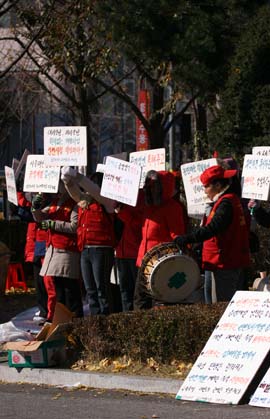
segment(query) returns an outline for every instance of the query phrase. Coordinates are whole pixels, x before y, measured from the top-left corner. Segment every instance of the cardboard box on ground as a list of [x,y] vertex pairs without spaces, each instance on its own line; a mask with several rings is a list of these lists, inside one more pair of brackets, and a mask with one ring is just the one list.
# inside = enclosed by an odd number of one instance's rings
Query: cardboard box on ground
[[33,368],[55,366],[59,365],[65,361],[65,332],[69,323],[71,322],[74,315],[67,307],[60,303],[57,302],[53,319],[52,324],[44,325],[33,341],[26,341],[8,342],[4,345],[4,349],[8,350],[8,365],[11,367],[15,367],[19,368],[24,367],[28,367]]

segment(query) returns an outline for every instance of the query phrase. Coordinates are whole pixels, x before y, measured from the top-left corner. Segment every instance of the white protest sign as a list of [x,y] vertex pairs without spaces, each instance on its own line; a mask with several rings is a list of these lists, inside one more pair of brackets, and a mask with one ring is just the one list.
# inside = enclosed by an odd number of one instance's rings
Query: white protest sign
[[47,166],[45,163],[44,155],[28,155],[27,160],[25,174],[23,192],[34,192],[53,193],[57,193],[59,184],[60,172],[60,167]]
[[256,146],[252,148],[252,153],[253,155],[262,156],[270,156],[270,146]]
[[141,176],[141,167],[131,163],[111,157],[107,157],[106,162],[104,175],[100,194],[105,197],[133,206],[136,206],[140,180]]
[[267,201],[269,196],[270,170],[270,157],[264,157],[251,154],[253,155],[245,155],[244,160],[242,172],[242,198],[252,199],[263,200]]
[[[128,153],[126,152],[123,152],[115,154],[110,155],[110,156],[111,157],[118,158],[118,159],[127,161]],[[108,156],[105,156],[104,159],[104,164],[106,164],[106,161],[107,157],[110,157]]]
[[127,152],[123,152],[123,153],[114,154],[109,156],[105,156],[103,160],[104,162],[103,164],[99,163],[98,163],[96,168],[96,172],[105,173],[106,169],[106,161],[108,157],[111,157],[126,161],[127,161]]
[[165,148],[158,149],[154,149],[142,151],[134,152],[130,153],[129,158],[130,162],[142,167],[142,171],[140,184],[140,188],[144,187],[145,178],[148,171],[151,170],[161,171],[165,170],[166,164],[166,159]]
[[106,168],[105,164],[103,164],[99,163],[98,165],[97,163],[96,172],[102,173],[105,173],[105,166]]
[[249,405],[260,407],[270,407],[270,368],[269,368],[263,378],[253,395],[252,396]]
[[201,216],[205,213],[206,197],[203,186],[200,180],[200,176],[204,170],[210,167],[210,166],[217,165],[217,160],[214,158],[188,163],[181,165],[181,171],[182,177],[187,203],[187,210],[189,216]]
[[5,175],[6,181],[7,195],[8,201],[14,203],[12,204],[18,205],[17,193],[15,177],[14,170],[11,168],[7,166],[5,166]]
[[87,166],[87,138],[86,127],[82,126],[71,126],[61,127],[56,126],[54,127],[44,127],[44,150],[45,162],[47,165],[60,166]]
[[209,339],[177,394],[176,399],[183,400],[199,401],[226,404],[237,404],[242,398],[268,353],[270,348],[270,298],[268,293],[255,291],[237,291],[233,297]]

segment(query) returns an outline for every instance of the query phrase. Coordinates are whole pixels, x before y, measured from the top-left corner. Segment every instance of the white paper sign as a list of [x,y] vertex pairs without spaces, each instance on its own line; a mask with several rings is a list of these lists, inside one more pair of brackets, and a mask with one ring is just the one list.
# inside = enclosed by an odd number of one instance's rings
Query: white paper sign
[[262,200],[268,201],[269,196],[270,172],[270,157],[263,157],[251,154],[253,155],[245,155],[244,160],[242,172],[242,198]]
[[166,164],[166,159],[165,148],[158,149],[154,149],[130,153],[129,160],[130,162],[142,167],[142,171],[140,184],[140,188],[144,187],[145,178],[148,171],[151,170],[161,171],[165,170]]
[[258,387],[255,392],[252,396],[249,405],[260,407],[270,407],[270,368],[269,368]]
[[8,201],[14,203],[12,204],[18,205],[17,193],[15,177],[14,170],[11,168],[7,166],[5,166],[5,174],[7,191],[7,195]]
[[[127,161],[128,153],[126,152],[123,152],[115,154],[110,155],[110,156],[111,157],[118,158],[118,159]],[[104,159],[104,164],[106,164],[106,161],[107,157],[110,157],[108,156],[105,156]]]
[[256,291],[239,291],[235,294],[191,370],[181,387],[176,397],[177,399],[227,404],[237,404],[242,398],[268,353],[270,348],[270,298],[268,293]]
[[140,180],[141,176],[141,167],[131,163],[111,157],[107,157],[106,162],[104,175],[100,194],[105,197],[111,198],[112,199],[132,206],[136,206]]
[[57,193],[59,184],[60,172],[60,167],[49,166],[45,165],[44,155],[28,155],[27,160],[25,173],[24,184],[23,188],[24,192],[34,192],[53,193]]
[[80,126],[70,126],[60,127],[57,126],[53,127],[44,127],[44,150],[45,162],[47,165],[60,166],[87,166],[87,138],[86,127]]
[[206,197],[203,186],[200,180],[200,176],[204,170],[213,165],[217,165],[217,160],[214,158],[204,160],[188,163],[181,165],[181,171],[185,192],[187,203],[187,210],[189,216],[201,216],[205,213]]
[[270,156],[270,146],[256,146],[252,148],[252,154],[255,155],[264,157],[263,156],[267,157]]

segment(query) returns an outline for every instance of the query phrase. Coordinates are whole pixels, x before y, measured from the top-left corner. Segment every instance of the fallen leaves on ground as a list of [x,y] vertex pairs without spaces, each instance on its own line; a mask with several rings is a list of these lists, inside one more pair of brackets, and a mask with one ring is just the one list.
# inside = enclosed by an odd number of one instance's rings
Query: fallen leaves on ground
[[116,359],[106,358],[99,361],[83,359],[81,359],[74,364],[71,368],[74,370],[82,370],[94,372],[111,373],[119,373],[140,375],[155,376],[166,378],[177,378],[184,379],[192,368],[192,363],[185,363],[178,360],[173,360],[170,365],[159,363],[153,358],[149,358],[145,364],[131,359],[126,356],[124,356]]

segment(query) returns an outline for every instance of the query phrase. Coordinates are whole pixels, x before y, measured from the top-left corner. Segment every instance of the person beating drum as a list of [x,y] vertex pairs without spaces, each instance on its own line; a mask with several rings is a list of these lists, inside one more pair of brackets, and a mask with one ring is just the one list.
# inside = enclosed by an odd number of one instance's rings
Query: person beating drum
[[237,174],[237,170],[226,170],[220,165],[215,165],[206,169],[200,176],[200,180],[203,185],[206,194],[213,204],[211,211],[207,217],[205,225],[201,227],[189,234],[180,236],[173,240],[181,249],[189,243],[198,243],[203,242],[202,259],[202,268],[211,272],[212,278],[215,282],[217,301],[230,301],[234,294],[239,289],[243,279],[243,268],[250,266],[249,232],[241,201],[234,187],[233,179]]
[[[136,264],[140,268],[144,256],[150,249],[159,244],[169,242],[173,240],[178,236],[186,233],[186,219],[183,205],[178,201],[174,197],[176,190],[175,177],[172,172],[162,171],[156,171],[152,170],[147,173],[144,187],[145,205],[142,216],[142,237],[138,253]],[[134,310],[152,308],[154,301],[147,287],[147,282],[142,275],[138,275],[136,280],[134,296]]]

